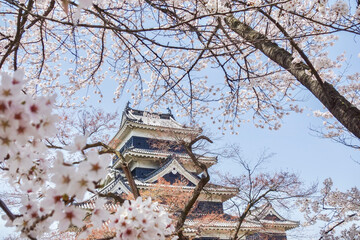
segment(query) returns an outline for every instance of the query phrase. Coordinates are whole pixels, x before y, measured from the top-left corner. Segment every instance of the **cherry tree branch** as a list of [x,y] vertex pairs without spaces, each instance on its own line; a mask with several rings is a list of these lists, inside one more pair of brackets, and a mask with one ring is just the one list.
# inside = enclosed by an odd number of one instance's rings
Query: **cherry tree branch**
[[[120,165],[126,177],[129,182],[130,187],[134,196],[134,198],[140,197],[140,193],[138,189],[134,179],[124,157],[120,152],[115,149],[112,148],[108,145],[104,143],[100,142],[95,142],[97,143],[86,144],[82,150],[83,151],[87,149],[99,147],[103,147],[101,148],[103,149],[99,150],[99,154],[115,154],[120,160]],[[54,145],[49,142],[48,146],[47,147],[55,149],[63,149],[62,147]]]
[[320,84],[322,87],[323,81],[318,72],[313,65],[307,56],[302,49],[298,46],[293,39],[281,25],[273,18],[267,13],[261,9],[259,9],[259,12],[263,14],[265,16],[272,22],[274,23],[276,27],[280,30],[289,41],[290,43],[296,50],[303,59],[307,65],[310,69],[312,74],[313,74]]
[[23,9],[19,8],[19,10],[17,18],[17,26],[16,33],[14,39],[15,40],[10,41],[9,45],[6,46],[7,50],[0,61],[0,69],[1,69],[7,58],[11,53],[15,51],[14,58],[14,68],[16,71],[17,67],[17,51],[19,47],[21,40],[22,36],[25,31],[24,26],[25,28],[25,24],[28,19],[29,12],[30,12],[33,6],[34,2],[34,0],[30,0],[27,5],[26,8],[27,11],[23,11]]
[[291,53],[280,47],[277,44],[270,40],[264,35],[258,32],[245,23],[236,18],[232,15],[228,15],[225,19],[225,22],[230,30],[238,34],[238,36],[245,40],[291,74],[317,98],[332,114],[335,118],[355,136],[360,139],[360,111],[356,106],[351,103],[335,89],[333,85],[325,81],[321,84],[318,80],[313,78],[313,76],[307,73],[309,66],[302,63],[294,63]]
[[9,218],[12,222],[13,221],[18,217],[20,217],[20,215],[14,215],[4,202],[3,203],[2,199],[0,199],[0,207],[5,213]]
[[120,152],[101,142],[97,142],[97,143],[90,144],[86,144],[86,146],[82,149],[84,150],[89,148],[98,147],[103,147],[103,149],[99,151],[99,154],[112,153],[116,155],[119,159],[120,161],[120,165],[129,183],[131,189],[134,196],[134,198],[140,197],[140,193],[138,189],[134,179],[129,168],[125,158],[124,157]]
[[[327,230],[325,231],[319,239],[319,240],[323,239],[326,235],[332,231],[337,227],[346,222],[346,220],[344,219],[342,220]],[[347,217],[349,218],[353,217],[357,215],[356,213],[352,214],[351,214]]]
[[201,193],[206,184],[209,182],[210,178],[206,165],[198,161],[198,159],[194,153],[193,154],[192,146],[197,142],[201,140],[206,140],[211,143],[213,142],[207,137],[202,135],[193,140],[189,143],[182,142],[187,154],[188,154],[196,166],[200,167],[202,169],[203,173],[200,180],[196,186],[189,201],[186,204],[184,208],[181,212],[176,224],[175,231],[178,235],[179,239],[182,240],[186,239],[183,234],[183,230],[182,228],[188,215]]
[[104,194],[100,193],[97,194],[101,197],[109,198],[107,197],[114,199],[116,203],[117,201],[118,203],[123,204],[125,201],[126,200],[120,197],[120,196],[114,193],[109,192],[109,193]]

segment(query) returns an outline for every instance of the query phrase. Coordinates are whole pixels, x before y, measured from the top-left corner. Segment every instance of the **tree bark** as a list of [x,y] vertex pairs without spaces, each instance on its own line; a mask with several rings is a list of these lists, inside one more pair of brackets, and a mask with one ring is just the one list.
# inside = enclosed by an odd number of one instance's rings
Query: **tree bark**
[[199,136],[194,139],[189,143],[182,142],[182,147],[183,145],[186,151],[186,152],[190,157],[195,165],[201,169],[202,169],[203,175],[202,175],[200,180],[196,186],[189,201],[186,204],[184,208],[181,212],[179,217],[178,218],[175,228],[175,232],[176,232],[179,238],[179,240],[184,240],[188,239],[183,235],[183,227],[186,219],[192,208],[196,202],[205,186],[210,180],[210,176],[207,169],[206,165],[198,161],[197,157],[196,156],[193,152],[192,147],[195,143],[201,140],[206,140],[211,143],[213,142],[207,137],[202,135],[200,136]]
[[134,179],[126,161],[124,157],[119,151],[115,150],[114,151],[115,153],[120,160],[121,161],[120,165],[123,171],[124,172],[135,199],[139,197],[140,197],[140,193],[139,189],[138,189]]
[[15,218],[19,217],[19,215],[14,215],[4,202],[3,203],[2,199],[0,199],[0,207],[9,218],[12,222],[13,220],[14,222]]
[[326,82],[320,82],[305,71],[310,69],[305,63],[293,63],[293,58],[294,59],[290,53],[270,40],[264,35],[254,30],[250,26],[234,17],[233,15],[229,15],[225,18],[225,22],[230,29],[257,49],[291,74],[317,98],[341,124],[350,132],[358,138],[360,138],[360,110],[352,104],[334,88],[334,86]]
[[94,147],[101,147],[105,148],[98,152],[101,154],[112,153],[116,155],[120,160],[120,164],[123,171],[129,183],[129,185],[133,194],[135,199],[141,196],[140,195],[139,189],[138,189],[134,179],[128,166],[126,160],[122,154],[120,152],[101,142],[97,142],[97,143],[90,144],[86,144],[86,146],[82,150]]

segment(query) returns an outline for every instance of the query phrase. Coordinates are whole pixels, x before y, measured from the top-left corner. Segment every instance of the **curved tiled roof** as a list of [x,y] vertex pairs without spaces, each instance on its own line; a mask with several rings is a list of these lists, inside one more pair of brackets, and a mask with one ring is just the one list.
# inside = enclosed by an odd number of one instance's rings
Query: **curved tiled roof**
[[[157,155],[161,154],[166,157],[174,154],[174,152],[162,150],[145,149],[139,148],[132,148],[123,153],[125,154],[123,155],[136,153],[143,154],[152,154]],[[215,157],[201,156],[200,155],[198,160],[202,162],[208,162],[215,163],[217,162],[217,158]],[[182,160],[186,160],[190,161],[192,159],[185,153],[177,153],[174,155],[181,157]]]
[[[156,158],[157,159],[165,159],[172,155],[174,155],[174,152],[159,150],[154,150],[138,148],[128,148],[123,154],[124,158],[128,155],[136,157]],[[209,167],[217,163],[217,157],[199,156],[198,161],[204,164]],[[192,162],[191,158],[185,153],[176,153],[175,155],[179,158],[179,162]],[[118,157],[115,156],[115,160],[113,162],[113,166],[115,166],[116,165],[118,161]]]
[[[255,220],[260,222],[264,225],[271,225],[275,224],[279,226],[282,226],[288,229],[291,229],[299,226],[301,222],[286,219],[279,214],[273,207],[271,203],[267,203],[262,206],[256,208],[252,211],[250,216],[248,216],[248,219]],[[276,221],[275,219],[271,220],[265,218],[269,215],[276,216]]]
[[125,117],[130,121],[150,126],[158,126],[172,128],[184,129],[188,128],[179,123],[175,121],[175,120],[172,114],[152,113],[145,111],[138,110],[130,108],[125,109]]
[[[179,163],[176,159],[174,155],[168,157],[168,159],[164,165],[153,172],[148,176],[144,179],[140,179],[144,182],[149,182],[149,183],[153,182],[167,173],[176,170],[174,171],[178,172],[191,182],[196,185],[199,181],[199,177],[189,172],[183,167],[181,163]],[[175,169],[168,169],[172,166]]]
[[[188,226],[199,226],[207,228],[213,227],[222,228],[233,228],[235,229],[238,223],[237,221],[231,221],[223,219],[215,219],[211,220],[205,219],[195,219],[193,220],[186,220],[185,224]],[[244,221],[242,224],[241,229],[251,229],[258,228],[258,229],[263,227],[261,223],[259,222],[254,222]]]
[[[200,226],[204,228],[231,228],[235,229],[237,227],[238,223],[237,219],[234,216],[234,219],[226,219],[221,216],[216,216],[212,219],[208,216],[204,218],[198,217],[200,218],[186,219],[185,223],[187,227],[195,226],[198,227]],[[288,230],[296,227],[300,224],[298,222],[288,221],[281,222],[269,220],[265,222],[261,220],[253,220],[247,219],[243,221],[240,229],[245,230],[249,230],[253,231],[257,229],[261,229],[263,230],[270,229],[266,226],[270,226],[273,228],[278,228],[276,227],[284,228]]]
[[147,128],[152,127],[166,128],[175,130],[190,131],[200,133],[202,129],[198,128],[188,127],[176,121],[174,117],[171,113],[154,113],[146,111],[134,109],[127,106],[123,113],[121,124],[121,129],[126,122],[134,123],[135,126]]
[[[205,186],[203,190],[205,192],[210,194],[223,195],[229,195],[233,196],[237,193],[237,189],[221,187],[218,188],[210,187]],[[139,181],[135,181],[138,187],[142,189],[150,189],[156,186],[160,186],[159,185],[152,183],[144,183]],[[194,186],[178,186],[166,185],[167,187],[180,188],[181,190],[188,191],[192,190],[196,187]]]
[[131,192],[131,189],[129,185],[127,184],[125,179],[119,174],[118,175],[113,181],[112,181],[102,188],[99,192],[102,193],[107,193],[113,190],[114,187],[119,183],[124,187],[127,189],[123,189],[127,194]]
[[116,139],[118,138],[127,131],[131,128],[136,128],[153,130],[160,131],[167,131],[177,133],[195,135],[199,134],[203,131],[200,128],[188,127],[177,122],[174,118],[172,114],[168,113],[169,114],[159,113],[150,113],[150,112],[133,109],[127,106],[123,113],[120,128],[108,145],[116,147]]
[[[164,165],[150,174],[150,175],[143,179],[135,179],[135,182],[138,187],[142,189],[150,189],[156,186],[160,186],[156,183],[145,182],[147,181],[152,180],[155,180],[151,178],[155,178],[168,168],[172,164],[177,163],[176,168],[180,174],[184,175],[188,180],[196,185],[199,179],[197,176],[187,171],[175,158],[171,157]],[[225,187],[209,183],[204,187],[203,191],[211,194],[222,195],[229,195],[234,196],[238,192],[237,188],[233,188]],[[104,187],[100,192],[106,193],[112,191],[117,184],[119,183],[127,188],[127,193],[132,192],[126,180],[119,174],[117,178],[116,178]],[[178,188],[185,191],[189,191],[193,190],[196,186],[170,186],[172,185],[166,187],[171,187]]]
[[[232,216],[230,217],[233,219],[229,219],[228,214],[214,215],[205,214],[205,215],[198,214],[195,217],[191,215],[186,219],[184,226],[185,232],[196,232],[199,227],[203,229],[213,229],[211,228],[219,229],[223,229],[234,230],[237,226],[238,222],[236,217]],[[262,221],[249,220],[245,220],[242,224],[240,230],[250,231],[259,230],[266,230],[266,227]],[[298,226],[291,221],[287,221],[280,223],[276,221],[268,221],[268,224],[275,228],[278,227],[285,227],[286,229],[290,229]],[[92,201],[88,201],[83,203],[78,204],[77,207],[84,209],[94,209],[95,205]],[[104,209],[114,211],[119,207],[119,204],[111,203],[107,203],[104,205]],[[166,210],[166,206],[164,206]],[[274,231],[274,229],[271,230]]]

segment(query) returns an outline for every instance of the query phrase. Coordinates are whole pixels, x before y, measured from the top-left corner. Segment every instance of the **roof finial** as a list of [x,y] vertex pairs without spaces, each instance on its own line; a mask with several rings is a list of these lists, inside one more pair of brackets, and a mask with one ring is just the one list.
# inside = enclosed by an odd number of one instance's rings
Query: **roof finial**
[[171,109],[168,107],[167,106],[168,114],[172,115]]
[[126,109],[129,109],[130,107],[130,101],[128,101],[126,107]]

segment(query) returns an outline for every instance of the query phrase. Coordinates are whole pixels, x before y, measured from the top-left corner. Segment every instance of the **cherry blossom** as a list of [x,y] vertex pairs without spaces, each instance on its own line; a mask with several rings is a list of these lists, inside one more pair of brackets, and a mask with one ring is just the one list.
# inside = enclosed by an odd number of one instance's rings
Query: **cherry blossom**
[[358,7],[355,12],[354,17],[356,19],[358,20],[356,21],[360,21],[360,7]]
[[106,175],[107,171],[107,167],[109,166],[111,158],[107,156],[99,156],[97,152],[95,151],[90,151],[86,153],[87,161],[82,163],[79,167],[79,169],[80,169],[86,173],[89,180],[90,181],[98,181],[100,180]]
[[[324,180],[322,188],[319,195],[309,198],[305,198],[297,202],[302,213],[303,212],[306,219],[305,225],[310,225],[318,223],[323,225],[321,232],[321,239],[350,239],[352,238],[346,238],[347,235],[358,234],[358,230],[352,226],[359,221],[360,217],[360,192],[358,188],[354,187],[349,190],[343,192],[333,188],[333,180],[330,178]],[[339,233],[337,230],[339,229],[343,230]]]
[[[84,218],[87,212],[75,204],[84,200],[87,193],[95,194],[100,180],[104,178],[111,160],[109,155],[100,155],[96,149],[85,150],[87,140],[87,136],[75,136],[74,140],[70,145],[66,146],[61,150],[51,151],[51,146],[45,145],[46,139],[55,136],[57,132],[54,126],[59,117],[51,112],[56,98],[43,96],[35,98],[22,92],[23,80],[24,73],[20,70],[12,76],[2,72],[2,79],[0,87],[0,101],[1,105],[0,120],[0,145],[2,156],[1,163],[3,167],[2,176],[8,178],[10,184],[24,194],[22,198],[18,216],[10,215],[7,221],[7,226],[15,226],[24,237],[36,238],[41,236],[49,230],[51,224],[57,223],[59,231],[65,231],[71,226],[81,230],[85,223]],[[151,236],[147,239],[164,239],[165,234],[171,234],[171,222],[166,212],[149,199],[143,202],[140,198],[132,202],[126,202],[123,206],[118,208],[116,214],[130,219],[126,229],[115,224],[117,234],[123,239],[134,239],[140,236]],[[92,227],[100,227],[110,218],[111,212],[104,208],[105,200],[97,198],[96,207],[92,212]],[[85,235],[91,232],[85,230]]]
[[[284,67],[273,58],[263,53],[256,44],[238,33],[226,20],[233,16],[289,53],[287,57],[292,64],[312,65],[313,70],[305,69],[310,82],[314,73],[320,82],[326,82],[334,86],[352,105],[357,106],[356,88],[347,82],[347,76],[352,73],[339,74],[346,70],[346,57],[339,60],[328,54],[338,39],[337,31],[358,35],[358,8],[353,8],[343,1],[298,1],[275,1],[270,4],[265,1],[243,1],[231,2],[224,0],[199,1],[195,0],[179,1],[123,1],[119,2],[80,0],[73,6],[66,0],[61,2],[69,5],[67,11],[57,4],[53,5],[51,0],[34,2],[25,25],[29,27],[19,38],[24,49],[18,53],[9,39],[15,39],[16,19],[19,5],[9,9],[15,18],[5,18],[1,30],[5,37],[0,43],[1,48],[6,49],[1,56],[0,66],[27,67],[25,73],[30,81],[25,87],[28,94],[41,93],[58,93],[62,105],[71,106],[80,105],[92,98],[102,101],[104,79],[115,82],[113,99],[116,103],[122,95],[131,97],[135,105],[141,102],[148,102],[152,111],[159,107],[170,106],[177,116],[191,116],[190,122],[209,116],[222,131],[236,134],[234,128],[249,121],[261,128],[279,129],[282,118],[297,109],[304,109],[296,97],[301,81],[287,70],[297,67]],[[30,23],[41,12],[46,13],[47,8],[53,14],[44,17],[47,27]],[[207,76],[203,70],[215,69],[225,78]],[[104,12],[109,18],[101,18],[96,11]],[[328,125],[338,124],[332,117]],[[45,33],[47,41],[41,40]],[[87,87],[86,95],[81,91]],[[342,91],[342,86],[348,90]],[[31,54],[35,52],[44,54]]]
[[224,0],[209,0],[206,4],[206,8],[207,8],[209,12],[214,13],[223,13],[229,11],[229,8],[225,6],[229,3],[228,2]]
[[92,211],[91,219],[91,223],[95,226],[102,226],[103,223],[108,220],[109,215],[107,210],[104,207],[106,203],[106,200],[102,198],[98,198],[95,202],[95,207]]
[[81,209],[77,208],[73,206],[70,206],[65,208],[61,211],[56,211],[54,215],[54,219],[59,221],[59,225],[58,227],[60,231],[64,231],[66,230],[72,225],[79,227],[83,226],[85,223],[83,222],[86,212]]
[[171,220],[166,212],[163,207],[151,201],[150,197],[144,201],[140,197],[135,200],[129,201],[125,201],[121,207],[118,207],[116,213],[110,217],[109,227],[115,231],[118,239],[128,240],[126,239],[165,239],[165,235],[170,235],[174,231],[174,227],[171,223]]
[[74,143],[66,147],[66,149],[70,152],[74,152],[72,153],[79,151],[80,151],[85,147],[87,139],[87,136],[76,135],[74,139]]
[[333,12],[342,16],[347,14],[349,12],[349,8],[348,4],[343,1],[340,0],[340,1],[335,2],[332,6],[332,11],[335,11]]

